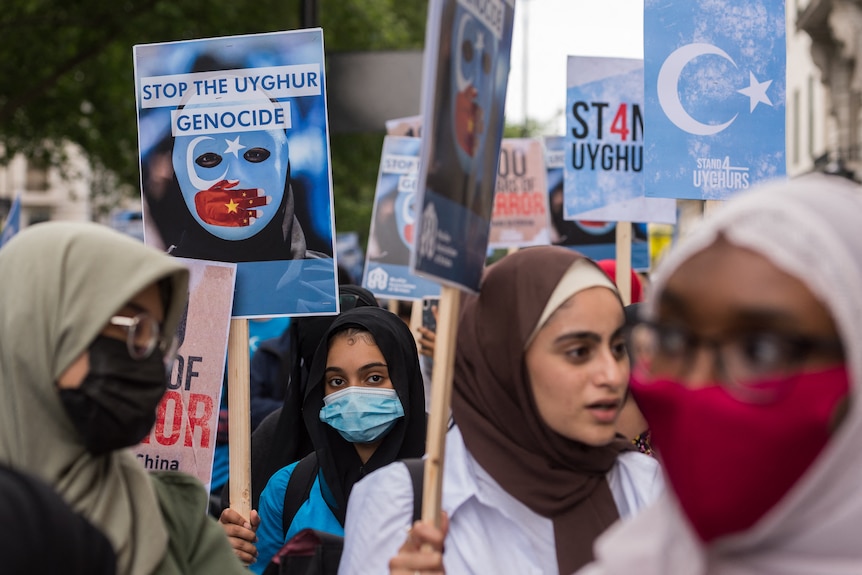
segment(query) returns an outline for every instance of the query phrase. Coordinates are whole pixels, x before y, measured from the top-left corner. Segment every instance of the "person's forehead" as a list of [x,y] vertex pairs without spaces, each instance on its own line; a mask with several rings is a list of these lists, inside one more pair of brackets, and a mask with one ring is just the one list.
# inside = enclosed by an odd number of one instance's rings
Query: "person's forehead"
[[730,321],[734,319],[764,317],[787,318],[783,321],[802,321],[817,325],[831,325],[832,319],[824,304],[817,299],[802,279],[788,273],[758,252],[734,245],[720,237],[716,242],[685,261],[672,273],[659,297],[660,312],[674,312],[700,320]]

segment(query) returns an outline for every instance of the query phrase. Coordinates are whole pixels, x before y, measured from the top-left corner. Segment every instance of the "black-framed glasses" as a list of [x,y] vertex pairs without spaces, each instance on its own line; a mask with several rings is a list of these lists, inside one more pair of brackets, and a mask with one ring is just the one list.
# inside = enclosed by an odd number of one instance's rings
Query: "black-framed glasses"
[[654,376],[682,379],[689,373],[700,349],[706,347],[712,352],[723,384],[743,399],[757,401],[774,396],[774,390],[765,390],[758,385],[762,382],[782,378],[793,374],[810,359],[817,358],[837,363],[844,361],[844,348],[839,338],[827,338],[766,330],[742,332],[718,338],[705,337],[678,326],[647,322],[641,322],[632,328],[630,335],[630,348],[637,366],[646,369]]
[[155,319],[146,312],[141,312],[131,317],[119,315],[114,316],[109,319],[110,324],[124,329],[126,333],[126,342],[129,353],[133,359],[140,360],[150,357],[157,347],[162,353],[166,363],[172,362],[177,346],[177,337],[163,337],[161,327]]

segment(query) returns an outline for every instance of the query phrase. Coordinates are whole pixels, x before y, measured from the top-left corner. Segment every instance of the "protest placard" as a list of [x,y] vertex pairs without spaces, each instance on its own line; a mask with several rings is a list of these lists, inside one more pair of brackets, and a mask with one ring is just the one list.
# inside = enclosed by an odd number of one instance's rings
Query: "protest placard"
[[783,0],[722,0],[710,2],[692,2],[685,0],[648,0],[644,5],[645,123],[644,178],[646,196],[687,199],[722,200],[761,181],[785,174],[786,24]]
[[643,115],[643,60],[637,59],[569,56],[567,62],[566,158],[564,192],[565,220],[674,223],[676,218],[676,206],[674,200],[659,198],[647,198],[644,194],[643,165],[644,120]]
[[337,313],[334,230],[322,30],[310,30],[139,45],[134,50],[142,190],[147,243],[181,257],[238,263],[233,315],[239,317]]
[[459,290],[478,290],[487,251],[495,182],[504,122],[504,112],[514,18],[514,0],[431,0],[429,4],[423,69],[422,124],[423,128],[417,203],[418,226],[410,270],[445,284],[441,291],[432,380],[431,412],[428,423],[422,518],[425,522],[438,523],[441,505],[443,461],[451,395],[457,323],[460,303]]
[[21,193],[18,192],[11,204],[9,211],[0,230],[0,248],[4,245],[15,235],[20,231],[21,223]]
[[[546,163],[552,243],[573,249],[595,260],[616,259],[616,222],[609,222],[585,220],[568,220],[564,218],[564,200],[563,196],[565,163],[565,137],[561,136],[545,137],[545,159]],[[647,226],[643,223],[637,223],[632,225],[631,267],[637,270],[648,270],[650,265],[647,238]]]
[[158,407],[156,422],[150,433],[134,450],[139,461],[149,470],[179,470],[195,476],[209,489],[214,453],[226,357],[229,327],[237,264],[204,261],[182,258],[182,262],[190,269],[189,304],[176,332],[179,344],[178,353],[171,370],[168,388]]
[[377,297],[393,299],[410,300],[420,299],[425,296],[438,296],[440,289],[439,284],[426,278],[414,275],[409,268],[410,256],[414,246],[416,188],[419,169],[419,152],[421,142],[419,138],[393,136],[386,136],[384,140],[368,242],[362,285]]
[[493,248],[517,248],[538,245],[546,245],[550,243],[550,226],[548,208],[547,177],[546,173],[542,140],[537,138],[512,139],[502,139],[490,233],[489,246]]
[[514,17],[514,0],[432,0],[429,5],[423,84],[423,142],[420,162],[418,211],[420,215],[411,267],[417,274],[431,277],[444,284],[473,291],[478,289],[487,249],[497,167],[504,122],[504,111]]
[[391,119],[386,122],[386,131],[387,135],[413,137],[421,137],[421,131],[422,115]]

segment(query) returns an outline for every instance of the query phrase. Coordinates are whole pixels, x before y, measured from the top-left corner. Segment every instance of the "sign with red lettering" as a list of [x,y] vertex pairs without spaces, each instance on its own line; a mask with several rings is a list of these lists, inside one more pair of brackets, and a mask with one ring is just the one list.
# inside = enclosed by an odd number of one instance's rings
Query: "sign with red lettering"
[[180,258],[190,271],[189,303],[177,331],[179,350],[170,372],[168,388],[157,409],[156,423],[150,433],[134,450],[138,459],[147,470],[176,470],[194,475],[209,489],[226,359],[228,335],[236,274],[236,264]]
[[495,187],[494,208],[491,224],[489,246],[495,248],[526,247],[536,245],[546,245],[550,243],[547,184],[547,176],[544,162],[543,145],[540,139],[529,138],[517,139],[502,139]]
[[675,223],[676,215],[675,201],[645,197],[643,169],[644,165],[643,60],[635,59],[569,56],[567,64],[567,98],[564,197],[564,216],[566,220],[574,220]]

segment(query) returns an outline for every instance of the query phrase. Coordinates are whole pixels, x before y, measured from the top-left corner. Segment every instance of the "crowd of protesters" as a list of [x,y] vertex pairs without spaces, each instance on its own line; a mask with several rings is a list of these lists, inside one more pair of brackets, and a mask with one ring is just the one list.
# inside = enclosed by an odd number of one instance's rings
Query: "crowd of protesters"
[[[401,461],[422,458],[426,436],[425,389],[416,339],[404,322],[359,291],[338,317],[305,332],[292,325],[304,361],[276,370],[285,396],[252,456],[260,472],[250,518],[226,508],[217,521],[207,515],[208,495],[197,480],[177,472],[146,472],[128,449],[147,435],[164,391],[172,338],[187,299],[188,273],[177,260],[96,224],[45,223],[24,230],[0,250],[0,391],[1,512],[13,535],[5,543],[11,563],[38,573],[50,568],[33,548],[33,539],[70,573],[146,574],[279,572],[269,561],[306,528],[343,538],[340,574],[538,573],[625,574],[846,574],[862,572],[862,547],[855,541],[862,518],[862,458],[855,444],[862,422],[857,394],[862,383],[862,297],[862,237],[857,232],[862,189],[842,177],[813,175],[770,183],[734,197],[678,243],[652,274],[642,305],[626,309],[607,270],[566,247],[521,249],[486,268],[478,295],[464,295],[457,330],[451,424],[446,436],[440,523],[417,521],[416,473]],[[427,330],[416,336],[429,347],[436,341]]]

